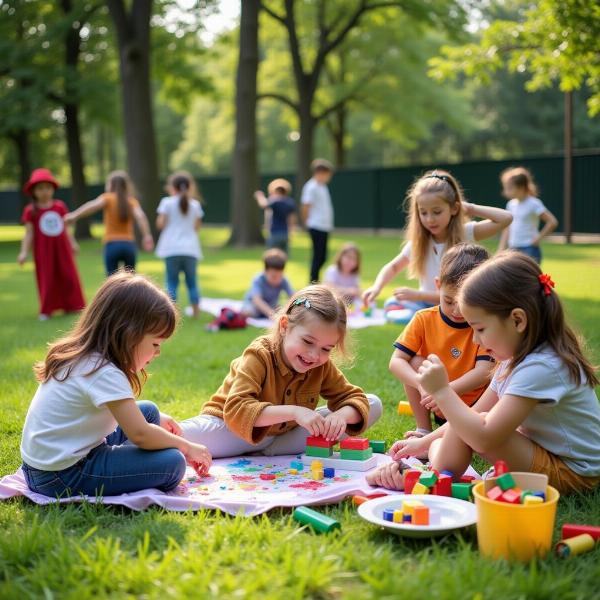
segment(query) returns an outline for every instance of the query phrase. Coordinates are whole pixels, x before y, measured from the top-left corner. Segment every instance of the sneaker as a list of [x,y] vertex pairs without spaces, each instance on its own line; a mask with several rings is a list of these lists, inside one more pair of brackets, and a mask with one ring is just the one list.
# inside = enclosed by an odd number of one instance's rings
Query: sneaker
[[46,314],[41,313],[40,315],[39,313],[38,320],[41,321],[48,321],[50,318],[50,316]]

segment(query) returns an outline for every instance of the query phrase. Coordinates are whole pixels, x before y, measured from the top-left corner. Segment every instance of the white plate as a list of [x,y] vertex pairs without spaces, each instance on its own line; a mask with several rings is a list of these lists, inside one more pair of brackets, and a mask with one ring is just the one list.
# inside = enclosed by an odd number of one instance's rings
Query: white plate
[[[478,519],[475,504],[450,497],[430,495],[397,494],[370,500],[358,506],[358,514],[367,521],[375,525],[383,527],[393,533],[407,537],[422,538],[443,535],[464,527],[474,525]],[[383,519],[383,509],[402,509],[402,501],[406,500],[418,500],[430,508],[439,512],[440,520],[438,524],[424,525],[417,525],[394,523]]]

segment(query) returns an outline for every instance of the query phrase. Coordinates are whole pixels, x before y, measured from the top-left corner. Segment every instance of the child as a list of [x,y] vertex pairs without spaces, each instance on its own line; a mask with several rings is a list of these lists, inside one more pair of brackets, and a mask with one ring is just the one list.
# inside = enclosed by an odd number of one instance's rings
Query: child
[[292,295],[293,291],[288,280],[283,274],[287,260],[287,257],[283,251],[274,248],[263,253],[264,271],[253,278],[251,286],[244,299],[241,312],[245,317],[262,318],[273,318],[278,308],[281,291],[285,291],[288,296]]
[[[385,302],[389,321],[407,323],[417,310],[439,304],[439,294],[434,281],[439,274],[440,262],[444,252],[458,243],[478,241],[492,236],[510,224],[512,218],[509,212],[502,209],[468,203],[464,201],[462,190],[454,177],[446,171],[437,170],[426,173],[413,184],[407,194],[408,212],[407,241],[402,250],[394,259],[382,267],[373,285],[363,293],[363,301],[367,305],[374,301],[386,284],[403,269],[408,267],[409,275],[419,279],[419,290],[402,286],[394,290],[394,297]],[[465,216],[483,218],[478,222],[465,222]]]
[[359,299],[361,294],[359,277],[361,261],[361,256],[360,251],[356,245],[350,242],[343,245],[337,254],[335,259],[335,263],[331,265],[326,269],[324,277],[324,283],[329,285],[342,295],[347,304],[353,304]]
[[73,255],[79,248],[64,226],[63,218],[69,210],[62,201],[52,198],[59,185],[50,170],[41,168],[33,171],[28,182],[24,185],[24,192],[32,197],[33,202],[25,207],[22,217],[26,230],[18,257],[18,264],[23,265],[32,246],[36,272],[36,277],[40,302],[39,320],[46,320],[57,310],[68,312],[78,311],[84,308],[85,302]]
[[146,378],[145,368],[160,352],[161,343],[171,336],[177,324],[177,314],[168,296],[145,278],[130,272],[121,272],[110,277],[101,287],[70,333],[50,346],[45,361],[36,365],[35,372],[40,384],[28,410],[21,442],[23,470],[28,486],[35,492],[50,496],[87,494],[111,496],[151,488],[169,491],[176,487],[184,475],[186,459],[201,475],[208,471],[211,460],[206,448],[183,439],[178,424],[148,401],[136,403],[133,398],[139,393]]
[[[540,241],[557,227],[558,221],[537,197],[537,187],[530,172],[522,166],[505,170],[501,175],[503,194],[508,200],[506,207],[513,217],[513,221],[509,228],[504,230],[500,238],[499,251],[508,248],[517,250],[530,256],[540,264],[541,256]],[[538,231],[540,218],[544,223],[542,231]]]
[[120,262],[127,269],[135,269],[136,263],[136,248],[133,223],[136,222],[142,233],[142,245],[145,251],[152,251],[154,244],[147,218],[137,200],[132,196],[132,185],[128,175],[123,171],[114,171],[108,175],[105,187],[105,193],[83,205],[65,216],[65,223],[71,224],[79,219],[103,210],[103,217],[105,228],[104,239],[104,257],[107,277],[119,269]]
[[198,231],[204,214],[199,201],[195,199],[198,195],[193,178],[189,173],[181,171],[170,176],[167,185],[167,189],[170,196],[162,199],[157,210],[158,216],[156,222],[157,229],[162,231],[157,246],[156,253],[158,257],[165,259],[167,292],[173,301],[177,301],[177,291],[180,273],[184,273],[192,315],[196,319],[199,314],[200,296],[197,283],[197,262],[202,256],[198,235]]
[[[473,408],[467,407],[449,387],[446,370],[437,355],[430,355],[419,369],[418,382],[444,413],[448,421],[443,438],[434,442],[429,452],[433,467],[439,470],[447,469],[458,475],[465,471],[475,451],[491,463],[501,459],[506,461],[511,470],[548,474],[550,484],[563,493],[591,490],[600,482],[600,406],[594,390],[599,381],[594,369],[583,353],[577,338],[565,321],[563,309],[550,276],[542,273],[533,259],[517,252],[503,252],[474,270],[463,283],[459,296],[461,312],[474,330],[474,341],[484,347],[501,363],[495,373],[490,386]],[[385,476],[387,483],[398,483],[398,475],[389,468]]]
[[333,223],[334,219],[333,208],[328,186],[333,174],[333,167],[330,162],[322,159],[315,159],[311,165],[313,176],[303,187],[301,198],[302,208],[302,217],[310,235],[312,243],[312,257],[310,275],[310,283],[318,282],[321,268],[327,259],[327,248],[329,232],[333,229]]
[[[429,354],[433,353],[439,356],[447,369],[451,380],[450,385],[466,405],[470,406],[474,404],[489,384],[493,360],[487,352],[473,341],[473,332],[461,314],[457,302],[458,291],[461,281],[469,272],[489,258],[486,248],[473,244],[458,244],[446,252],[441,262],[440,276],[435,281],[440,293],[440,305],[418,311],[394,344],[395,350],[390,361],[390,372],[405,384],[405,392],[415,417],[417,428],[416,432],[408,432],[407,437],[422,437],[415,445],[419,444],[418,456],[426,453],[432,441],[439,436],[439,429],[432,433],[430,409],[435,411],[435,419],[438,424],[444,423],[443,415],[431,397],[421,391],[417,381],[417,370]],[[403,446],[404,442],[399,442],[397,449]]]
[[[305,448],[307,435],[323,436],[335,441],[345,434],[357,435],[376,421],[382,413],[381,401],[374,395],[366,396],[360,388],[350,383],[331,360],[332,351],[339,350],[343,356],[346,351],[346,309],[342,300],[326,286],[316,285],[307,287],[293,295],[279,315],[270,334],[258,338],[231,364],[229,373],[220,388],[203,407],[200,415],[181,423],[184,437],[205,444],[216,457],[232,456],[259,451],[267,455],[297,454]],[[320,396],[327,400],[327,407],[316,409]]]
[[290,197],[291,191],[291,184],[285,179],[279,178],[270,182],[268,186],[268,199],[261,190],[255,191],[255,198],[259,206],[267,211],[270,216],[270,235],[267,241],[267,248],[278,248],[289,255],[289,232],[295,220],[295,205],[294,200]]

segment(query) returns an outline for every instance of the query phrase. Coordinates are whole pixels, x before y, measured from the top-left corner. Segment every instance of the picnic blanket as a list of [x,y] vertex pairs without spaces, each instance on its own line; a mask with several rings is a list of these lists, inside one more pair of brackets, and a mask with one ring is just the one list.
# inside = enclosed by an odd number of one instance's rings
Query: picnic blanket
[[[386,324],[385,313],[383,309],[373,308],[371,316],[366,317],[359,309],[349,314],[348,323],[348,327],[355,329],[378,325],[382,325]],[[237,300],[225,298],[206,298],[202,297],[200,306],[202,311],[218,316],[222,308],[227,307],[239,312],[243,304],[241,300]],[[272,324],[271,320],[265,318],[259,319],[250,317],[247,321],[249,325],[259,328],[269,328]]]

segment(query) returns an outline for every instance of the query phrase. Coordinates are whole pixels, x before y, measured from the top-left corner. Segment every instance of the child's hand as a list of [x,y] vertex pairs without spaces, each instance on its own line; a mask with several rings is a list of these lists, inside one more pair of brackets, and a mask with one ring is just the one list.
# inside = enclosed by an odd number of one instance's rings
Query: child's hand
[[399,461],[401,458],[414,456],[420,458],[427,454],[430,444],[426,436],[420,437],[414,437],[396,441],[389,450],[389,454],[394,461]]
[[325,418],[319,413],[310,409],[302,407],[296,407],[295,415],[295,420],[297,424],[303,427],[314,436],[320,436],[324,435],[325,425]]
[[448,386],[449,384],[448,376],[445,368],[439,357],[431,353],[418,369],[417,380],[426,393],[431,395]]
[[438,411],[439,409],[438,405],[430,394],[424,394],[421,399],[420,404],[424,407],[431,411]]
[[366,476],[366,480],[369,485],[383,487],[389,489],[400,490],[404,489],[404,483],[402,473],[400,466],[397,462],[391,462],[376,469],[369,472]]
[[19,265],[23,265],[26,262],[27,258],[27,252],[20,252],[18,255],[17,260]]
[[70,225],[76,222],[76,220],[73,216],[73,213],[68,213],[64,215],[63,220],[65,225]]
[[142,241],[142,246],[145,251],[148,252],[152,251],[154,247],[154,241],[151,235],[147,234],[143,236]]
[[427,434],[422,431],[414,430],[410,430],[405,432],[404,437],[403,439],[418,438],[420,438]]
[[418,301],[418,290],[412,288],[406,287],[399,287],[394,289],[393,296],[399,301]]
[[187,454],[185,455],[187,463],[194,468],[194,469],[199,476],[203,476],[207,475],[212,463],[212,456],[206,447],[200,444],[189,442],[189,448]]
[[73,253],[74,254],[78,254],[80,249],[80,247],[78,243],[73,239],[71,242],[71,246]]
[[337,441],[345,431],[347,424],[345,419],[337,412],[332,412],[324,418],[324,429],[323,436],[329,441]]
[[173,434],[178,436],[183,437],[183,432],[179,424],[170,416],[166,414],[161,412],[160,415],[160,427]]
[[364,306],[370,306],[375,300],[381,291],[375,286],[373,286],[368,288],[364,291],[362,297]]

